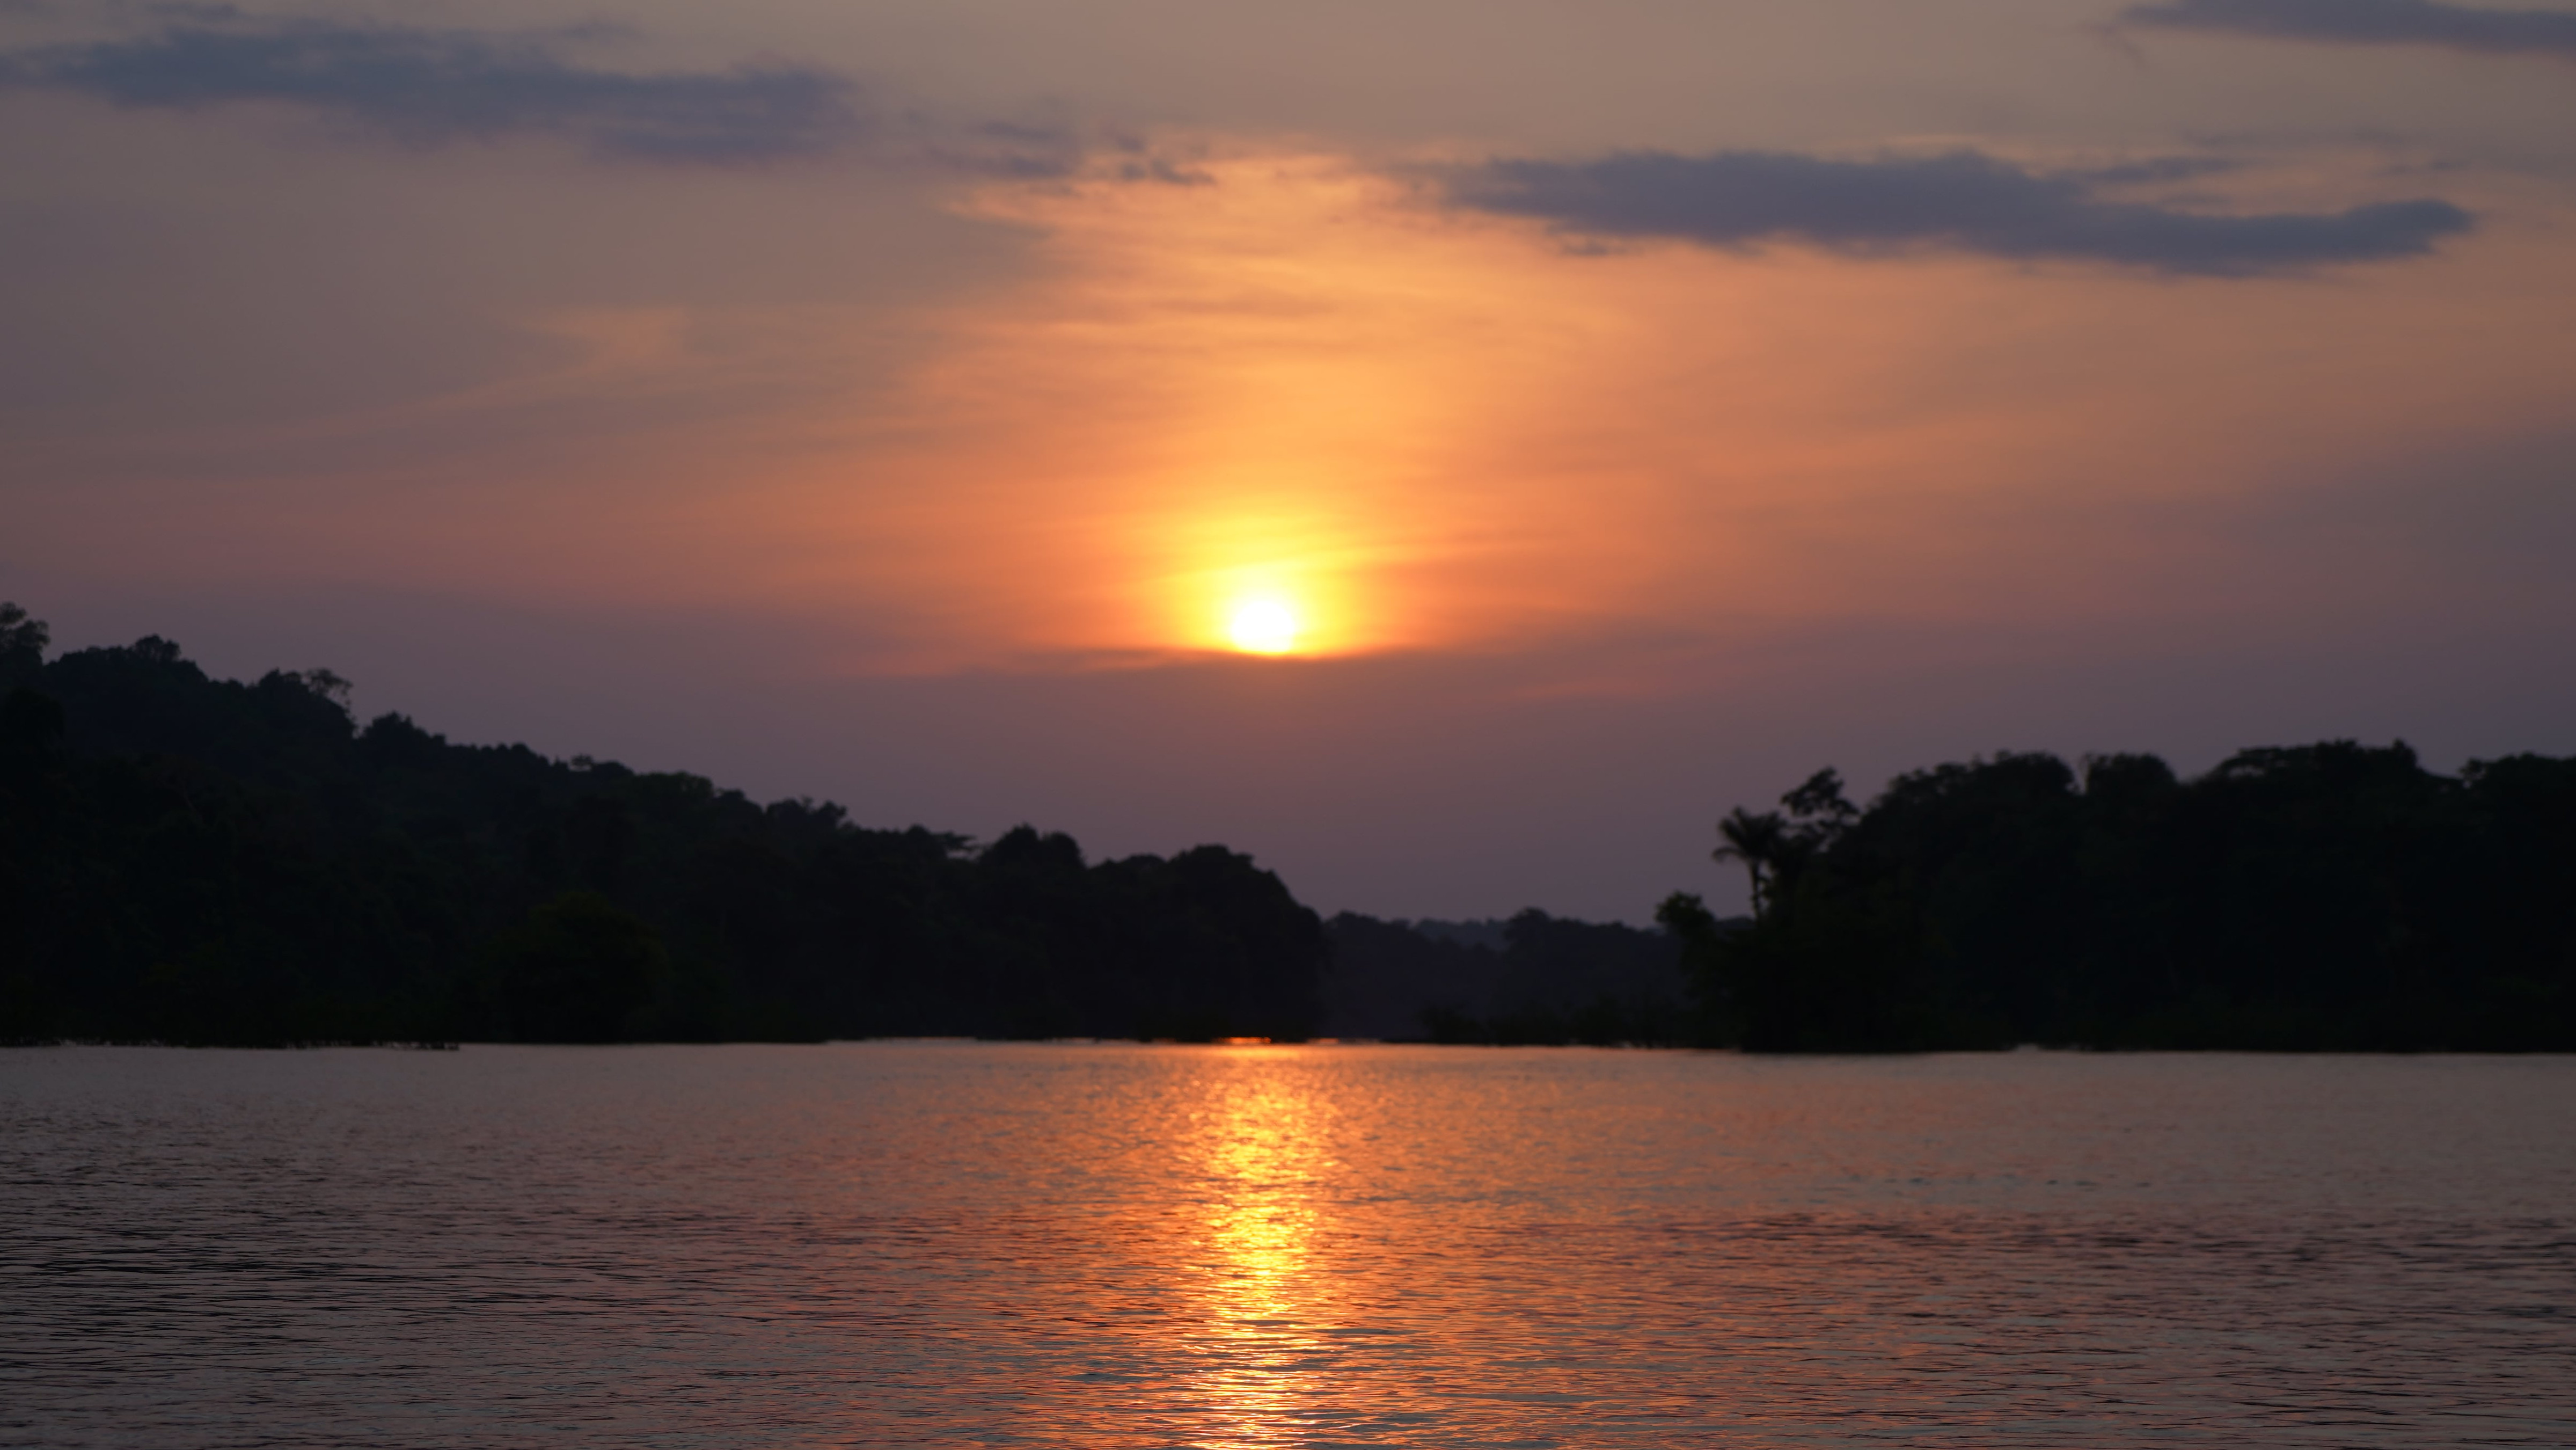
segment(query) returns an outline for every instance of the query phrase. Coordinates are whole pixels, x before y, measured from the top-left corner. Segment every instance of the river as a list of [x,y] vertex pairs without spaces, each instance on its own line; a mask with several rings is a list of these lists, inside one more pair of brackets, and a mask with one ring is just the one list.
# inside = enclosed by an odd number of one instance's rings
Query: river
[[29,1446],[2380,1446],[2576,1444],[2576,1058],[2011,1054],[1839,1060],[1610,1050],[903,1042],[778,1046],[255,1052],[66,1048],[0,1050],[0,1443]]

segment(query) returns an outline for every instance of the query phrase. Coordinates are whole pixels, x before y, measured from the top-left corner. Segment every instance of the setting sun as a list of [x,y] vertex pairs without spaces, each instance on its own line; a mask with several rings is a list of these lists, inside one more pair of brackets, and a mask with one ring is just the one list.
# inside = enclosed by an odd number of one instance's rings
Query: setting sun
[[1245,601],[1237,605],[1230,616],[1228,634],[1233,647],[1243,652],[1272,655],[1287,653],[1294,648],[1299,632],[1299,622],[1295,611],[1284,601],[1272,597]]

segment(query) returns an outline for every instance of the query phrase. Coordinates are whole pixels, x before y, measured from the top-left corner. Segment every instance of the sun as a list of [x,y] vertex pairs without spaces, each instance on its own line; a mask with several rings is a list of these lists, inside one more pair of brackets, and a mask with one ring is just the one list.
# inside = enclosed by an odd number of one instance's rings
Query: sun
[[1288,653],[1294,648],[1301,627],[1297,615],[1288,602],[1275,598],[1256,598],[1238,603],[1232,611],[1228,626],[1228,637],[1235,648],[1246,653],[1276,655]]

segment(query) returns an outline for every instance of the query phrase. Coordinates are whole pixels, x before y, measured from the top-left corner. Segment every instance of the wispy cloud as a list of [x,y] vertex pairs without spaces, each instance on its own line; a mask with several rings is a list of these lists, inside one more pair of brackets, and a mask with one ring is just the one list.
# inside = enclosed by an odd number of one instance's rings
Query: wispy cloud
[[2132,5],[2120,14],[2121,23],[2146,27],[2228,33],[2268,38],[2363,44],[2428,46],[2494,54],[2538,54],[2576,60],[2576,14],[2549,11],[2480,9],[2432,0],[2168,0],[2164,3]]
[[720,70],[627,72],[586,64],[570,54],[595,32],[502,33],[248,17],[218,7],[171,11],[169,23],[146,35],[0,52],[0,84],[63,89],[129,108],[191,110],[253,103],[294,108],[406,144],[425,146],[543,136],[569,139],[602,157],[711,165],[768,163],[866,144],[894,144],[934,162],[1021,173],[1065,168],[1075,147],[1064,136],[989,126],[936,135],[916,119],[889,120],[874,107],[857,80],[829,69],[788,63],[748,64]]
[[1503,159],[1441,173],[1452,203],[1492,213],[1540,219],[1568,236],[1597,239],[1662,238],[1728,249],[1788,241],[1862,255],[1948,250],[2019,260],[2059,259],[2116,264],[2174,274],[2249,275],[2424,254],[2441,238],[2470,228],[2472,215],[2443,200],[2419,199],[2360,206],[2334,213],[2215,213],[2105,197],[2103,188],[2137,178],[2127,171],[2041,174],[1971,151],[1930,157],[1835,160],[1788,153],[1724,152],[1700,157],[1634,151],[1585,162]]

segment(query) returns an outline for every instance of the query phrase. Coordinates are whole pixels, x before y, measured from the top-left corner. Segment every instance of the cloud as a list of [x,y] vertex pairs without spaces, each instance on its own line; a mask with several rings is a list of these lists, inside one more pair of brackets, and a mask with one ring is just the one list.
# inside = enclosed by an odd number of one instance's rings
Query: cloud
[[788,64],[747,65],[719,71],[619,72],[576,63],[562,52],[583,34],[505,35],[288,19],[252,20],[218,8],[186,10],[165,29],[140,37],[34,47],[0,55],[0,83],[66,89],[125,107],[191,110],[248,102],[290,106],[346,122],[405,143],[425,146],[536,135],[570,137],[603,156],[701,164],[763,162],[819,153],[863,137],[873,128],[854,80],[827,70]]
[[2366,44],[2434,46],[2483,53],[2549,55],[2576,60],[2576,13],[2486,10],[2427,0],[2171,0],[2167,3],[2133,5],[2120,14],[2121,23],[2157,28],[2220,32],[2271,38]]
[[2474,223],[2470,214],[2441,200],[2423,199],[2365,205],[2334,213],[2220,214],[2103,198],[2101,187],[2136,178],[2123,173],[2038,174],[1977,153],[1962,151],[1933,157],[1846,161],[1772,152],[1725,152],[1699,157],[1636,151],[1581,163],[1508,158],[1446,171],[1441,176],[1449,201],[1475,210],[1544,220],[1565,235],[1590,239],[1661,238],[1731,249],[1787,240],[1865,256],[1940,249],[2018,260],[2060,259],[2109,263],[2175,274],[2234,276],[2419,255]]

